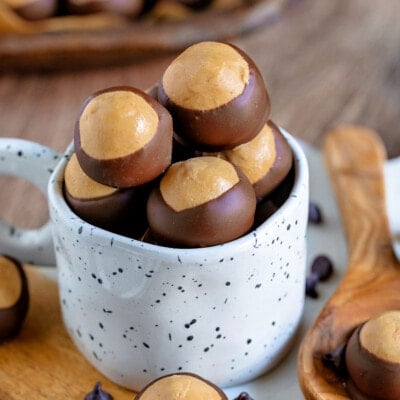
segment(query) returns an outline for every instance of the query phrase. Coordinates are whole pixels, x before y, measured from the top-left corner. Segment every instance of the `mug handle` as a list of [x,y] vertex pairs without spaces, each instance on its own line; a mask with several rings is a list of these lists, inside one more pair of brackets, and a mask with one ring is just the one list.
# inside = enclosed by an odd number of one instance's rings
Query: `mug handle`
[[[47,186],[51,175],[61,156],[56,152],[40,144],[25,140],[13,138],[0,138],[0,175],[16,176],[24,179],[30,182],[38,188],[47,197]],[[13,226],[0,219],[0,253],[7,254],[28,263],[43,265],[55,265],[55,257],[53,245],[50,220],[41,227],[37,229],[24,229]]]

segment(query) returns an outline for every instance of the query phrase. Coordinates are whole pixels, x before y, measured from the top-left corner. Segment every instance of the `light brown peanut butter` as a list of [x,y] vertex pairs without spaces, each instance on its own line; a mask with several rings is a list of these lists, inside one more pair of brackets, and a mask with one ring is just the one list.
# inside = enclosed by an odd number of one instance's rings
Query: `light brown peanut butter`
[[173,164],[168,170],[160,182],[160,188],[161,194],[165,202],[174,210],[178,212],[201,205],[217,198],[230,189],[239,182],[239,178],[235,169],[229,162],[215,157],[206,156],[194,158]]
[[110,159],[127,156],[143,148],[153,137],[157,130],[159,119],[157,113],[149,103],[139,95],[133,92],[121,90],[117,91],[106,92],[96,96],[88,103],[81,116],[79,124],[81,145],[84,151],[90,156],[97,159]]
[[227,160],[240,168],[253,185],[266,175],[273,165],[276,159],[276,150],[273,132],[271,128],[266,124],[255,138],[248,142],[238,146],[233,149],[217,153],[215,154],[219,157]]
[[85,173],[80,166],[75,153],[71,157],[65,169],[65,173],[64,178],[67,191],[72,197],[83,200],[99,198],[110,195],[117,191],[117,189],[97,182],[85,174]]
[[14,305],[18,299],[21,293],[22,288],[20,276],[18,271],[13,262],[7,258],[0,256],[0,308],[8,308]]
[[177,105],[194,110],[210,110],[221,106],[231,101],[242,93],[249,80],[250,73],[247,61],[233,48],[226,44],[215,42],[202,42],[188,48],[172,62],[165,72],[162,81],[164,90],[169,98]]
[[190,375],[172,375],[158,380],[143,393],[140,398],[142,400],[220,400],[221,397],[217,390],[202,380]]
[[382,314],[377,318],[367,321],[360,330],[360,339],[361,345],[380,359],[395,363],[400,363],[400,311],[396,310],[397,311],[389,311]]

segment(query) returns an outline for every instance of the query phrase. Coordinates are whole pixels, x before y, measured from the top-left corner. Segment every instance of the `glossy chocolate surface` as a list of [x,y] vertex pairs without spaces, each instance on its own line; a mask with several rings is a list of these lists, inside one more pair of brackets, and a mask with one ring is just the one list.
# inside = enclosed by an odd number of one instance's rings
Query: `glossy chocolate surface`
[[242,94],[222,106],[209,110],[193,110],[177,105],[170,99],[165,91],[161,80],[158,86],[158,93],[159,101],[171,112],[174,122],[174,130],[184,140],[200,150],[214,151],[233,148],[254,138],[268,118],[270,111],[270,102],[261,73],[251,59],[242,51],[229,43],[247,62],[250,69],[250,75],[249,80]]
[[276,156],[274,163],[264,176],[264,177],[253,184],[257,198],[263,198],[273,191],[285,178],[288,174],[293,164],[293,155],[290,147],[280,130],[272,121],[268,121],[268,125],[271,127],[274,137]]
[[158,187],[154,189],[150,195],[147,205],[147,216],[152,236],[160,244],[175,247],[205,247],[227,242],[239,237],[247,232],[253,226],[256,203],[254,191],[251,184],[241,171],[238,170],[239,182],[219,197],[201,205],[178,212],[174,211],[164,200]]
[[351,381],[348,385],[349,392],[351,391],[355,393],[355,398],[365,400],[383,399],[388,400],[396,400],[400,399],[400,363],[390,362],[379,358],[362,346],[359,337],[362,326],[360,326],[352,334],[346,348],[345,358],[347,368]]
[[[151,181],[161,174],[168,167],[171,162],[172,152],[172,120],[170,115],[166,109],[150,96],[135,88],[123,86],[110,88],[97,92],[88,98],[82,106],[78,119],[75,125],[75,132],[74,139],[75,149],[80,165],[87,175],[98,182],[110,186],[120,188],[126,188],[141,185]],[[159,119],[157,130],[152,139],[139,150],[129,155],[111,159],[97,159],[87,154],[81,146],[79,120],[86,106],[94,97],[106,92],[117,91],[131,91],[143,97],[154,109],[157,112]]]
[[140,186],[128,189],[124,189],[118,190],[110,195],[98,198],[90,199],[81,199],[73,197],[64,186],[64,193],[66,201],[75,214],[84,220],[96,226],[115,232],[120,231],[122,227],[131,225],[132,229],[136,226],[145,224],[145,212],[148,193],[148,188]]
[[13,305],[4,308],[0,308],[0,343],[14,337],[20,332],[28,310],[29,304],[29,295],[28,284],[26,276],[21,263],[17,260],[8,256],[0,255],[12,263],[13,266],[17,269],[21,285],[19,297]]

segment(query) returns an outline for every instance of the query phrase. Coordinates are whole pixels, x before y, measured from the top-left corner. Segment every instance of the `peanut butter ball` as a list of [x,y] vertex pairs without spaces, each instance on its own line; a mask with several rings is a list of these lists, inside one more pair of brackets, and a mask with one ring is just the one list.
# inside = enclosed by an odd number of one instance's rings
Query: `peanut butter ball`
[[67,0],[69,13],[80,14],[91,14],[96,13],[103,12],[120,15],[131,17],[136,17],[142,12],[144,8],[144,4],[145,0]]
[[256,203],[256,198],[252,185],[244,174],[230,163],[217,157],[197,157],[173,164],[167,171],[156,188],[151,192],[147,205],[147,216],[151,234],[158,243],[170,246],[183,247],[204,247],[227,242],[237,238],[247,232],[253,226]]
[[27,279],[21,263],[17,260],[11,257],[4,255],[0,255],[0,342],[10,339],[17,335],[21,329],[27,313],[29,304],[29,295]]
[[158,96],[161,103],[171,112],[174,122],[174,130],[182,139],[199,149],[212,150],[230,149],[254,138],[267,120],[270,110],[270,102],[261,73],[249,56],[239,49],[231,44],[216,42],[202,42],[189,47],[171,63],[164,73],[158,88]]
[[24,19],[32,21],[39,20],[51,17],[55,15],[57,6],[57,0],[5,0],[5,3],[17,14]]
[[145,184],[160,175],[170,165],[172,150],[172,120],[168,111],[149,95],[138,89],[129,87],[113,87],[95,93],[84,102],[75,125],[74,141],[76,154],[80,164],[85,173],[93,179],[102,184],[118,188],[125,188]]
[[368,321],[354,331],[347,345],[345,356],[346,365],[349,375],[349,381],[347,385],[348,390],[354,399],[380,399],[391,400],[400,399],[400,310],[386,311],[375,318]]
[[96,226],[111,230],[115,232],[119,230],[123,221],[131,225],[133,230],[133,226],[142,226],[144,222],[145,205],[147,192],[145,188],[141,186],[127,189],[117,189],[97,182],[85,174],[79,163],[75,153],[74,153],[67,164],[64,176],[64,190],[66,201],[74,212],[84,220]]
[[148,385],[140,392],[136,395],[135,400],[227,400],[227,398],[223,391],[212,383],[195,374],[187,373],[178,373],[164,376],[155,380]]
[[284,179],[287,175],[291,168],[293,163],[293,155],[290,147],[280,130],[272,121],[268,121],[254,139],[248,142],[238,146],[233,149],[214,154],[227,160],[241,169],[249,179],[253,186],[258,199],[262,199],[275,189]]

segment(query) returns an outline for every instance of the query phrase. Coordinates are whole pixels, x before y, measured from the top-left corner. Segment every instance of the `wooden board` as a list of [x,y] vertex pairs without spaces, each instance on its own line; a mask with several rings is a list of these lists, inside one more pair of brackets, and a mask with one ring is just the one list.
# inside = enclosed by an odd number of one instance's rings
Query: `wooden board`
[[19,336],[13,340],[0,345],[0,400],[19,400],[23,399],[46,400],[82,400],[87,393],[91,391],[96,382],[100,381],[104,389],[113,395],[114,399],[121,400],[134,399],[134,393],[117,386],[104,377],[92,367],[78,351],[69,337],[62,323],[56,283],[43,275],[32,267],[26,267],[27,271],[31,300],[27,318]]
[[[52,18],[51,23],[31,23],[18,19],[13,34],[3,35],[0,29],[0,71],[66,70],[108,65],[119,65],[181,50],[191,44],[202,40],[225,40],[252,30],[275,20],[293,0],[254,0],[243,6],[231,10],[214,12],[210,11],[199,12],[183,20],[154,22],[145,20],[127,23],[119,18],[101,15],[85,17],[63,17],[58,24],[57,18]],[[2,20],[2,10],[0,1],[0,28]],[[86,31],[82,27],[89,27]]]

